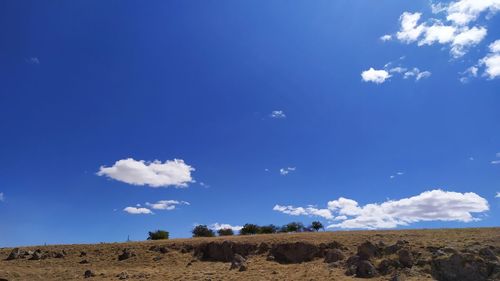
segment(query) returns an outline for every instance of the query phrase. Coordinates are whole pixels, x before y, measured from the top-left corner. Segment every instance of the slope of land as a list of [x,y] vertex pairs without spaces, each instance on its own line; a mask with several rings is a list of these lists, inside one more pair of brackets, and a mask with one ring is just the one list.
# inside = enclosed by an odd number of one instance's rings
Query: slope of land
[[364,277],[374,280],[500,280],[500,228],[483,228],[479,229],[454,229],[420,230],[330,232],[262,235],[183,239],[122,243],[83,245],[68,245],[25,247],[17,249],[7,248],[0,249],[0,280],[202,280],[359,280]]

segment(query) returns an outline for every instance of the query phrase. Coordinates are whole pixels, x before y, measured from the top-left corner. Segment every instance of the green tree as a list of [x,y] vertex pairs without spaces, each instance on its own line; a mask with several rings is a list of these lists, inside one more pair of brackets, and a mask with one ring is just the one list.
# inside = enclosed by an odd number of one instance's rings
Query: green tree
[[312,222],[310,227],[316,231],[320,231],[318,230],[322,229],[324,230],[324,227],[322,223],[318,221],[314,221]]
[[304,225],[302,223],[298,222],[292,222],[286,225],[286,232],[302,232],[304,229]]
[[158,231],[150,232],[149,233],[149,237],[146,239],[151,240],[157,240],[168,239],[169,237],[169,233],[168,231],[160,230],[156,230]]
[[230,236],[234,235],[234,231],[230,228],[222,228],[217,231],[219,236]]
[[213,237],[215,236],[214,231],[210,229],[205,225],[197,225],[192,231],[193,237]]
[[240,235],[248,235],[257,234],[260,232],[260,228],[258,225],[252,224],[245,224],[241,230],[240,231]]
[[275,225],[271,224],[266,226],[261,226],[259,232],[259,234],[270,234],[275,233],[279,230],[278,229]]

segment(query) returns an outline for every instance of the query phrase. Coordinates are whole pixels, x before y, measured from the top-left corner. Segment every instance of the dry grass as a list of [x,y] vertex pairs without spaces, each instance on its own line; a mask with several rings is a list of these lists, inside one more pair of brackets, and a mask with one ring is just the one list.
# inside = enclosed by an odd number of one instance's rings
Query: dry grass
[[[248,271],[229,270],[230,263],[199,261],[193,258],[193,254],[172,250],[165,254],[149,251],[150,246],[159,245],[174,248],[184,245],[194,246],[203,242],[221,240],[230,240],[243,243],[257,243],[265,242],[269,244],[301,241],[317,244],[338,241],[347,247],[346,256],[354,254],[358,245],[367,240],[374,242],[382,241],[389,245],[401,239],[409,241],[413,249],[422,250],[429,246],[444,246],[461,250],[473,245],[488,245],[500,247],[500,228],[481,228],[475,229],[404,230],[392,231],[360,231],[284,234],[206,238],[178,239],[154,241],[84,245],[67,245],[28,247],[24,250],[60,251],[64,250],[68,253],[65,258],[58,259],[52,258],[35,261],[25,259],[6,261],[5,259],[12,249],[0,249],[0,277],[9,280],[77,280],[84,279],[83,273],[89,269],[95,272],[96,276],[85,280],[118,280],[117,275],[125,271],[129,276],[128,280],[354,280],[359,278],[345,276],[343,268],[331,268],[320,259],[300,264],[285,265],[266,260],[266,255],[256,255],[248,257]],[[117,257],[125,247],[131,249],[138,255],[123,261],[118,261]],[[409,280],[433,280],[428,273],[406,279]],[[373,280],[388,280],[388,276],[370,279]],[[88,260],[89,264],[79,264],[84,259]],[[80,257],[82,251],[86,252],[88,256]]]

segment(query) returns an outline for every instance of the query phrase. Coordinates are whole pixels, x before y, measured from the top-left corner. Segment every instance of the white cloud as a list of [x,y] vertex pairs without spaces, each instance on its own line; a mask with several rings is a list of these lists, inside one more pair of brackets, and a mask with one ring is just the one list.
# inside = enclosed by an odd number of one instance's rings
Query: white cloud
[[384,83],[386,79],[390,78],[392,76],[385,70],[376,70],[372,67],[368,70],[366,70],[361,73],[362,79],[365,82],[372,82],[378,84]]
[[405,12],[399,17],[400,28],[395,37],[402,42],[407,44],[417,42],[418,46],[438,44],[449,45],[451,54],[454,58],[458,58],[466,54],[470,48],[480,43],[486,36],[487,32],[487,28],[483,26],[471,26],[478,18],[482,13],[487,13],[487,17],[490,17],[500,10],[500,0],[460,0],[445,4],[441,3],[431,4],[432,11],[437,17],[439,13],[444,13],[444,17],[438,18],[431,18],[419,23],[422,18],[422,13]]
[[285,206],[279,205],[275,205],[273,208],[274,211],[277,211],[286,214],[294,216],[306,215],[311,216],[315,216],[322,217],[329,220],[333,220],[334,216],[333,215],[329,209],[320,209],[310,206],[305,208],[301,207]]
[[280,170],[280,174],[284,176],[289,174],[289,173],[294,171],[297,169],[294,167],[289,167],[285,168],[281,168]]
[[483,27],[474,27],[470,29],[466,28],[456,35],[453,40],[451,46],[451,51],[452,55],[456,58],[463,56],[467,52],[469,48],[478,44],[485,38],[487,33],[487,29]]
[[405,72],[403,76],[404,79],[407,79],[411,77],[415,77],[415,81],[418,81],[424,78],[427,78],[431,76],[431,72],[427,71],[421,71],[417,68],[412,68],[414,69]]
[[191,172],[195,170],[194,168],[188,165],[181,159],[168,160],[163,163],[160,161],[156,160],[152,162],[148,162],[141,160],[137,161],[131,158],[116,161],[114,165],[110,167],[101,166],[97,175],[104,176],[123,182],[134,185],[147,185],[153,187],[165,187],[169,186],[186,187],[189,183],[194,182]]
[[497,192],[495,196],[495,198],[500,198],[500,192]]
[[459,79],[462,83],[466,83],[471,79],[469,78],[473,78],[477,77],[479,69],[477,66],[471,66],[463,72],[459,74],[464,75]]
[[0,202],[3,202],[5,199],[4,193],[0,192]]
[[152,209],[159,210],[173,210],[179,205],[190,205],[190,203],[185,201],[169,200],[161,200],[154,203],[152,203],[146,202],[146,205]]
[[209,226],[209,228],[218,231],[216,230],[225,229],[232,229],[234,231],[240,231],[243,227],[244,226],[239,226],[237,225],[235,226],[228,224],[221,223],[223,224],[218,223],[214,223]]
[[286,118],[286,117],[285,113],[281,110],[274,110],[276,111],[272,111],[270,115],[271,118],[275,118],[280,119]]
[[137,207],[127,207],[122,210],[128,213],[136,215],[137,214],[153,214],[153,213],[150,209]]
[[396,37],[401,41],[407,43],[411,43],[417,40],[420,36],[425,30],[425,28],[422,24],[418,25],[418,21],[419,21],[422,15],[421,13],[416,13],[404,12],[400,17],[401,30],[397,32]]
[[495,41],[489,45],[490,52],[487,56],[480,60],[478,64],[485,67],[484,74],[486,76],[490,79],[494,79],[500,77],[500,40]]
[[[363,81],[368,82],[372,82],[378,84],[384,83],[388,78],[397,76],[402,75],[404,79],[407,79],[414,76],[416,82],[424,78],[427,78],[431,76],[431,71],[421,71],[416,67],[409,69],[405,67],[399,66],[391,66],[395,63],[391,62],[387,62],[381,70],[376,70],[372,67],[368,70],[362,72],[361,75]],[[399,59],[402,60],[403,58]]]
[[[489,210],[489,208],[487,200],[474,193],[461,193],[438,190],[427,191],[415,196],[398,200],[391,200],[381,203],[374,203],[361,206],[354,200],[341,197],[339,199],[328,202],[328,209],[315,209],[323,211],[323,217],[329,220],[340,220],[339,223],[331,224],[329,228],[343,228],[348,229],[352,228],[367,229],[392,228],[422,221],[450,221],[469,222],[479,220],[471,215],[474,213],[481,213]],[[308,210],[308,208],[276,205],[273,210],[292,215],[314,215],[318,216],[318,214]]]
[[392,36],[387,34],[382,36],[381,35],[380,40],[385,42],[386,41],[390,41],[392,38]]
[[28,64],[40,64],[40,62],[38,58],[36,57],[31,57],[25,60]]
[[443,10],[447,12],[447,20],[451,21],[458,25],[466,25],[473,21],[475,21],[481,13],[488,12],[492,15],[500,10],[500,0],[460,0],[451,3]]
[[490,164],[500,164],[500,160],[494,160],[490,162],[492,163]]

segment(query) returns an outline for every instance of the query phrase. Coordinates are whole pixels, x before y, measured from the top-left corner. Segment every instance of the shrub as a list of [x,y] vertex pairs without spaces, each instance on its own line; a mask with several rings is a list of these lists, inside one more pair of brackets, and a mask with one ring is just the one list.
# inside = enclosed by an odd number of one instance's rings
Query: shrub
[[292,222],[286,225],[286,232],[300,232],[304,231],[304,225],[302,223],[298,222]]
[[257,225],[253,224],[245,224],[241,230],[240,231],[240,235],[248,235],[255,234],[259,233],[260,229],[261,228]]
[[230,236],[234,235],[234,231],[230,228],[222,228],[217,231],[219,236]]
[[214,231],[210,229],[205,225],[197,225],[192,231],[193,237],[213,237],[215,236]]
[[259,234],[270,234],[278,232],[278,228],[274,225],[271,224],[266,226],[261,226],[260,229]]
[[315,231],[319,231],[321,229],[325,230],[324,229],[324,227],[322,223],[318,221],[313,221],[311,224],[310,228],[314,229]]
[[154,232],[149,232],[149,237],[146,239],[151,240],[157,240],[168,239],[169,237],[169,232],[167,231],[162,230],[158,230]]

